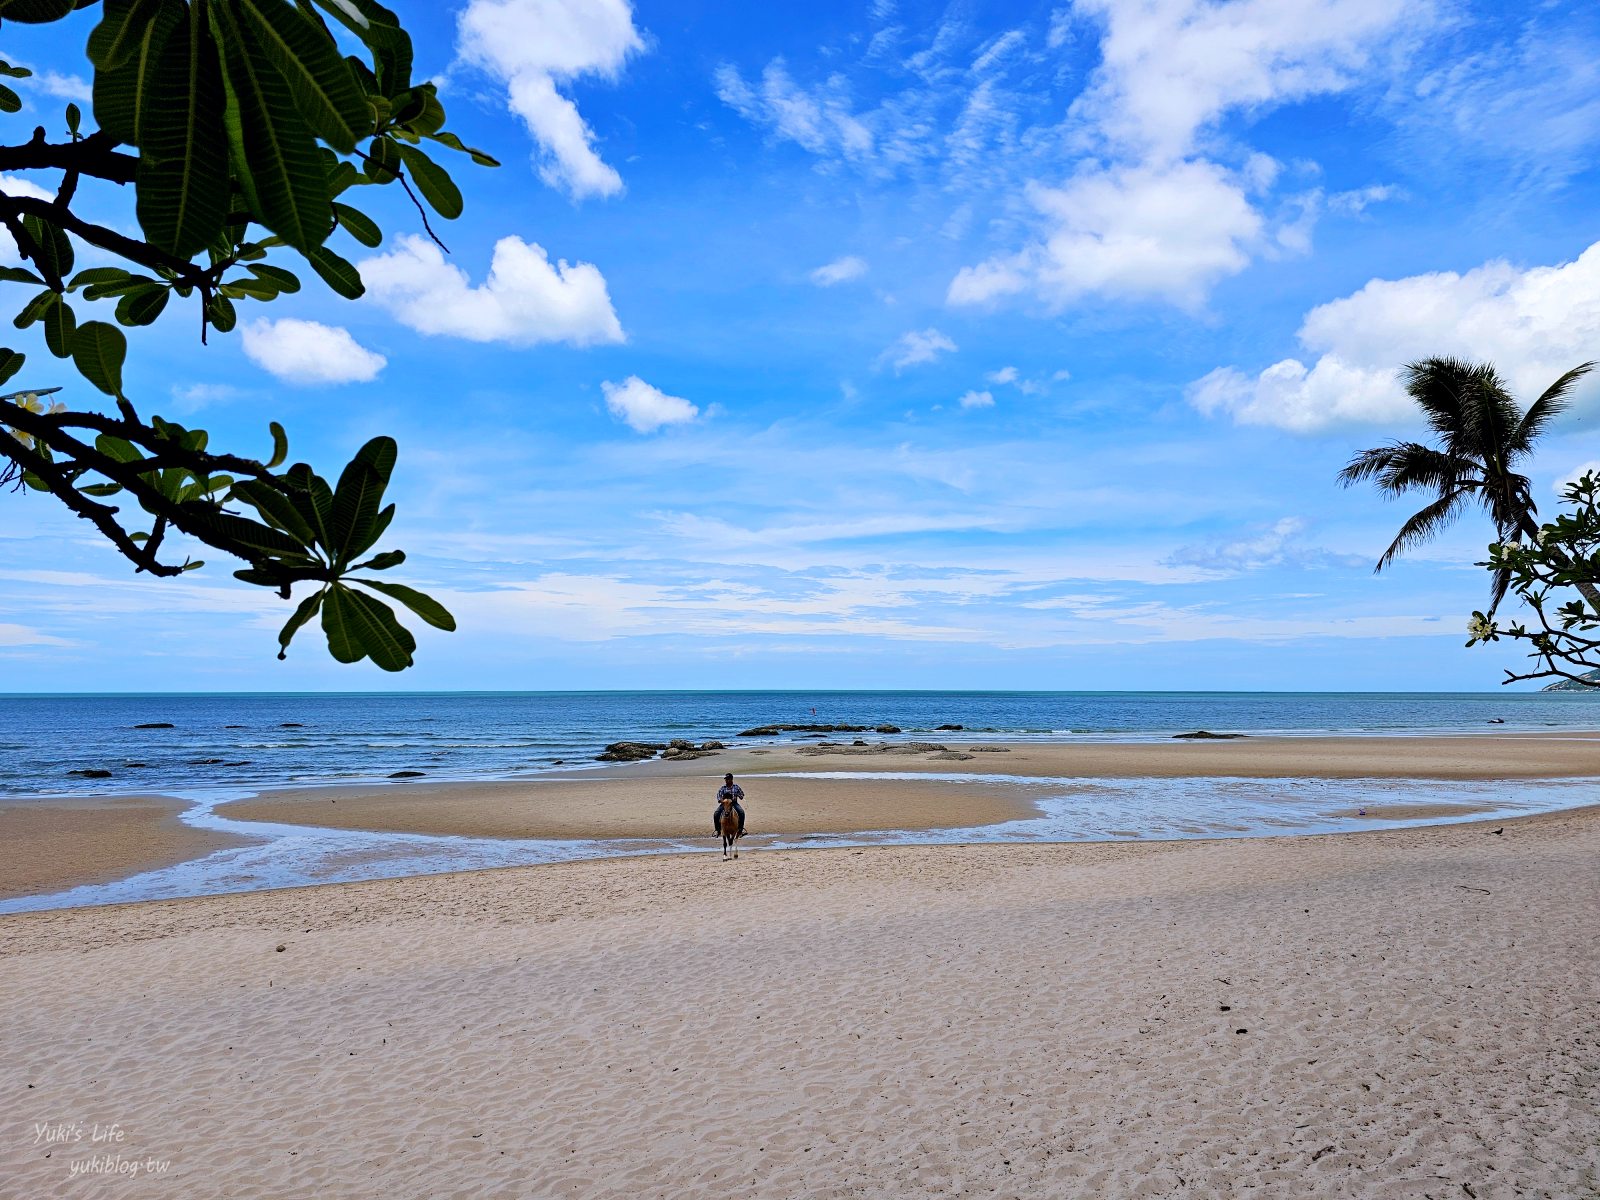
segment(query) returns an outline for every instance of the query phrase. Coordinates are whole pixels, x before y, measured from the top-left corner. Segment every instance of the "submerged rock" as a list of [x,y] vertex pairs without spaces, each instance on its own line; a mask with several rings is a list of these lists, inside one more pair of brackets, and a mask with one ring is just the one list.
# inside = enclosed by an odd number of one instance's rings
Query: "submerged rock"
[[426,774],[421,771],[413,770],[401,770],[389,774],[387,778],[394,779],[401,779],[422,777]]
[[172,722],[149,722],[136,724],[132,728],[139,730],[172,729],[176,727]]
[[67,774],[90,779],[103,779],[112,777],[112,772],[106,769],[98,768],[85,768],[69,770]]
[[947,723],[935,727],[940,731],[963,731],[965,727],[961,724],[955,724]]
[[1173,739],[1188,740],[1228,740],[1244,738],[1248,735],[1240,733],[1217,733],[1202,729],[1191,732],[1172,734]]
[[821,723],[822,724],[776,724],[754,727],[741,732],[738,737],[766,737],[777,736],[783,733],[838,733],[849,732],[853,733],[869,731],[871,727],[863,725],[853,725]]

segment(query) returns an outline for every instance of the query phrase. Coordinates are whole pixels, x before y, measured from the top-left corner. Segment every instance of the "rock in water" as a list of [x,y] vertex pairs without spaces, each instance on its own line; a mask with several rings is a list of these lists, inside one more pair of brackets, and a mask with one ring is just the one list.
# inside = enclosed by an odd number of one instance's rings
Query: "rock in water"
[[1240,733],[1217,733],[1201,729],[1192,732],[1180,733],[1172,735],[1173,739],[1188,740],[1227,740],[1244,738],[1248,735]]
[[394,779],[402,779],[423,777],[425,773],[421,771],[413,770],[401,770],[389,774],[387,778]]
[[175,724],[168,722],[151,722],[136,724],[132,728],[140,730],[167,729],[171,729],[175,728]]
[[97,768],[71,769],[68,774],[89,779],[104,779],[112,777],[112,771],[105,769]]
[[964,731],[964,725],[947,723],[937,726],[937,731]]
[[631,762],[652,759],[657,751],[668,749],[665,744],[622,741],[607,745],[602,753],[596,757],[598,761],[611,762]]

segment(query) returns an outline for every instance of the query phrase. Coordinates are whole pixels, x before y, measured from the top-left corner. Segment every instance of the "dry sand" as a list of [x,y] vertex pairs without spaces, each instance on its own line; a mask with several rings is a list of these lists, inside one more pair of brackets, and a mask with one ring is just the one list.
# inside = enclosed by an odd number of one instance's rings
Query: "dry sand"
[[[8,1197],[682,1197],[1131,1196],[1592,1197],[1600,1193],[1600,946],[1600,811],[1585,810],[1517,821],[1326,837],[1139,845],[907,848],[620,860],[0,917],[0,1193]],[[165,1173],[112,1180],[71,1174],[96,1154],[100,1163],[163,1161]],[[83,1140],[46,1144],[40,1129],[63,1123]],[[94,1124],[116,1125],[124,1140],[94,1143]]]
[[108,882],[202,856],[213,851],[247,843],[245,839],[186,827],[176,818],[188,805],[161,797],[133,796],[97,798],[52,798],[0,804],[0,899],[23,895],[54,892],[82,884]]
[[[1214,742],[1035,744],[1000,745],[951,736],[943,744],[968,758],[844,746],[740,749],[685,763],[657,761],[533,780],[496,783],[416,783],[271,792],[218,808],[232,818],[348,828],[491,837],[606,838],[672,838],[703,835],[709,828],[712,799],[724,772],[733,771],[747,790],[751,832],[787,834],[975,826],[1033,815],[1032,801],[1048,790],[1012,783],[764,778],[768,772],[901,772],[1009,775],[1023,777],[1261,777],[1483,779],[1600,776],[1600,736],[1592,734],[1409,738],[1252,738]],[[1409,818],[1462,812],[1462,808],[1411,807]]]

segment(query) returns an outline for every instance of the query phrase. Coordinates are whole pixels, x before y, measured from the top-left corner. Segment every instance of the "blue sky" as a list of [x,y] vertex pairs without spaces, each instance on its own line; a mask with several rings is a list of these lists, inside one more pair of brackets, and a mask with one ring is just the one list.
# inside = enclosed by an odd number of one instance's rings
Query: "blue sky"
[[[1466,615],[1484,602],[1486,524],[1474,519],[1380,577],[1370,566],[1409,509],[1333,483],[1352,451],[1421,432],[1393,378],[1406,359],[1446,352],[1494,360],[1528,399],[1564,369],[1600,353],[1600,15],[1587,3],[1499,4],[1465,0],[1092,0],[1048,4],[628,5],[625,0],[473,0],[464,6],[399,5],[460,135],[503,159],[497,172],[454,163],[468,212],[439,227],[449,258],[429,248],[402,196],[371,198],[389,240],[375,253],[350,245],[370,292],[353,304],[313,287],[247,314],[238,333],[202,348],[178,304],[134,347],[127,384],[139,405],[265,452],[267,418],[287,424],[294,454],[331,473],[367,436],[389,432],[401,442],[392,543],[411,555],[403,573],[456,610],[460,633],[421,632],[417,668],[400,677],[333,664],[306,633],[282,664],[272,656],[283,603],[231,580],[221,560],[178,582],[145,581],[44,497],[8,495],[0,530],[0,690],[729,687],[1493,689],[1516,651],[1463,648]],[[8,25],[2,54],[36,68],[12,140],[83,94],[89,13],[44,30]],[[1561,480],[1600,457],[1593,386],[1544,446],[1534,471],[1547,512]],[[35,386],[74,382],[29,335],[14,335]],[[107,221],[132,222],[127,200],[108,188],[90,201]]]

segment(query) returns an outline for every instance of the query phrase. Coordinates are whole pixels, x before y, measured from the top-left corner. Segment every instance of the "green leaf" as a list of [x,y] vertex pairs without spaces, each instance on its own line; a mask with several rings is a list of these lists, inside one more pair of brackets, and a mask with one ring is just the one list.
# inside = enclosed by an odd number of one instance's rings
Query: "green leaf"
[[123,489],[120,484],[112,483],[103,483],[83,487],[78,490],[85,495],[98,498],[119,494]]
[[308,556],[302,544],[287,534],[268,525],[222,511],[213,504],[202,501],[189,501],[178,506],[186,519],[194,525],[196,534],[206,535],[237,544],[258,555],[284,559],[298,564],[307,561]]
[[353,33],[372,51],[380,91],[387,95],[394,95],[409,88],[412,65],[412,41],[393,12],[372,0],[314,0],[317,4]]
[[98,71],[108,71],[121,67],[136,50],[140,36],[148,23],[154,19],[161,6],[160,0],[104,0],[102,19],[91,33],[86,48],[87,56]]
[[0,112],[9,113],[15,113],[21,110],[22,102],[18,94],[10,86],[0,85]]
[[70,240],[65,232],[53,223],[33,214],[24,215],[22,223],[24,230],[37,246],[42,260],[36,264],[45,275],[64,279],[73,271],[74,255]]
[[[173,32],[187,16],[188,6],[181,0],[145,0],[141,3],[114,3],[107,8],[106,17],[91,37],[91,51],[102,53],[108,61],[96,64],[93,91],[93,111],[100,128],[118,141],[139,146],[142,140],[142,117],[151,95],[165,86],[159,68],[161,54]],[[126,10],[121,22],[113,28],[106,29],[115,12]]]
[[454,617],[443,605],[426,594],[404,585],[383,581],[361,578],[350,581],[376,590],[400,602],[430,625],[446,631],[454,631],[457,627]]
[[370,179],[376,182],[386,184],[392,182],[397,178],[400,159],[397,145],[385,137],[375,137],[370,142],[362,164],[362,171]]
[[43,315],[44,334],[47,346],[57,358],[66,358],[73,355],[76,320],[74,312],[64,299],[58,296],[55,304],[46,306]]
[[342,568],[371,546],[385,483],[369,465],[352,461],[341,475],[335,495],[330,531],[335,539],[330,549],[335,565]]
[[441,131],[436,133],[427,135],[430,139],[457,151],[468,154],[476,164],[488,167],[500,167],[500,162],[486,153],[463,144],[457,135],[450,132]]
[[128,464],[140,462],[145,458],[144,453],[130,442],[112,435],[100,434],[95,438],[95,447],[101,453],[119,463]]
[[269,265],[254,265],[247,268],[257,278],[270,281],[280,293],[291,294],[299,291],[301,287],[300,279],[291,272],[283,268]]
[[16,375],[25,363],[25,355],[4,347],[0,352],[0,385]]
[[215,294],[206,306],[206,314],[212,326],[220,332],[224,333],[231,332],[237,324],[237,312],[231,301],[225,296]]
[[67,284],[70,291],[87,285],[125,282],[132,278],[129,272],[120,268],[110,267],[96,267],[82,270],[73,275]]
[[353,663],[367,656],[383,670],[400,671],[412,665],[415,640],[398,622],[389,608],[371,597],[339,584],[329,586],[322,610],[322,624],[332,656],[340,662]]
[[315,616],[322,605],[326,589],[322,589],[305,598],[280,631],[278,637],[280,648],[278,659],[285,661],[287,649],[294,636]]
[[424,197],[439,215],[447,219],[454,219],[460,216],[464,207],[461,193],[446,171],[435,163],[421,150],[408,145],[397,145],[398,153]]
[[223,119],[225,100],[217,47],[202,8],[192,17],[187,9],[163,48],[157,67],[163,85],[145,94],[140,119],[142,139],[136,186],[137,218],[150,243],[178,257],[188,259],[222,235],[228,210],[229,190],[227,174],[228,144]]
[[82,117],[81,108],[75,103],[69,103],[65,110],[65,120],[70,135],[77,136],[80,130]]
[[124,326],[144,326],[153,323],[164,309],[172,295],[170,289],[159,285],[152,285],[124,296],[118,303],[115,310],[116,320]]
[[30,78],[33,73],[30,69],[14,65],[0,60],[0,76],[15,78]]
[[395,550],[380,553],[365,562],[353,564],[351,570],[366,570],[383,571],[404,563],[406,557],[403,551]]
[[0,267],[0,281],[27,284],[42,285],[45,281],[33,272],[21,267]]
[[307,255],[319,246],[331,228],[331,212],[322,168],[313,136],[295,104],[290,88],[257,38],[226,6],[214,10],[226,18],[227,82],[235,100],[238,136],[233,148],[234,166],[255,217],[292,247]]
[[359,272],[353,264],[325,246],[318,246],[305,256],[313,268],[329,287],[345,298],[358,299],[364,294],[365,288]]
[[106,322],[90,321],[78,328],[72,340],[72,354],[79,373],[99,390],[109,395],[118,397],[122,396],[122,369],[126,354],[127,343],[125,335],[117,327]]
[[54,291],[47,289],[34,295],[17,314],[13,321],[16,328],[25,329],[42,319],[46,308],[58,300],[58,296]]
[[312,527],[288,497],[264,481],[254,480],[234,484],[233,495],[254,508],[269,523],[308,548],[313,547],[317,539]]
[[286,459],[288,451],[288,441],[286,432],[281,424],[272,420],[269,424],[269,428],[273,441],[273,452],[269,461],[265,464],[268,469],[276,469]]
[[354,208],[335,201],[333,208],[340,224],[359,243],[370,248],[375,248],[381,245],[383,237],[381,230],[371,218]]
[[0,0],[0,18],[26,24],[43,24],[59,20],[73,11],[78,0]]
[[318,543],[325,548],[333,546],[330,533],[333,504],[333,493],[324,479],[316,474],[305,463],[297,463],[289,468],[284,477],[291,488],[290,499],[305,520],[316,532]]
[[234,0],[235,7],[243,14],[245,23],[284,79],[301,114],[313,130],[340,153],[353,153],[357,138],[371,129],[366,98],[330,36],[284,0]]

